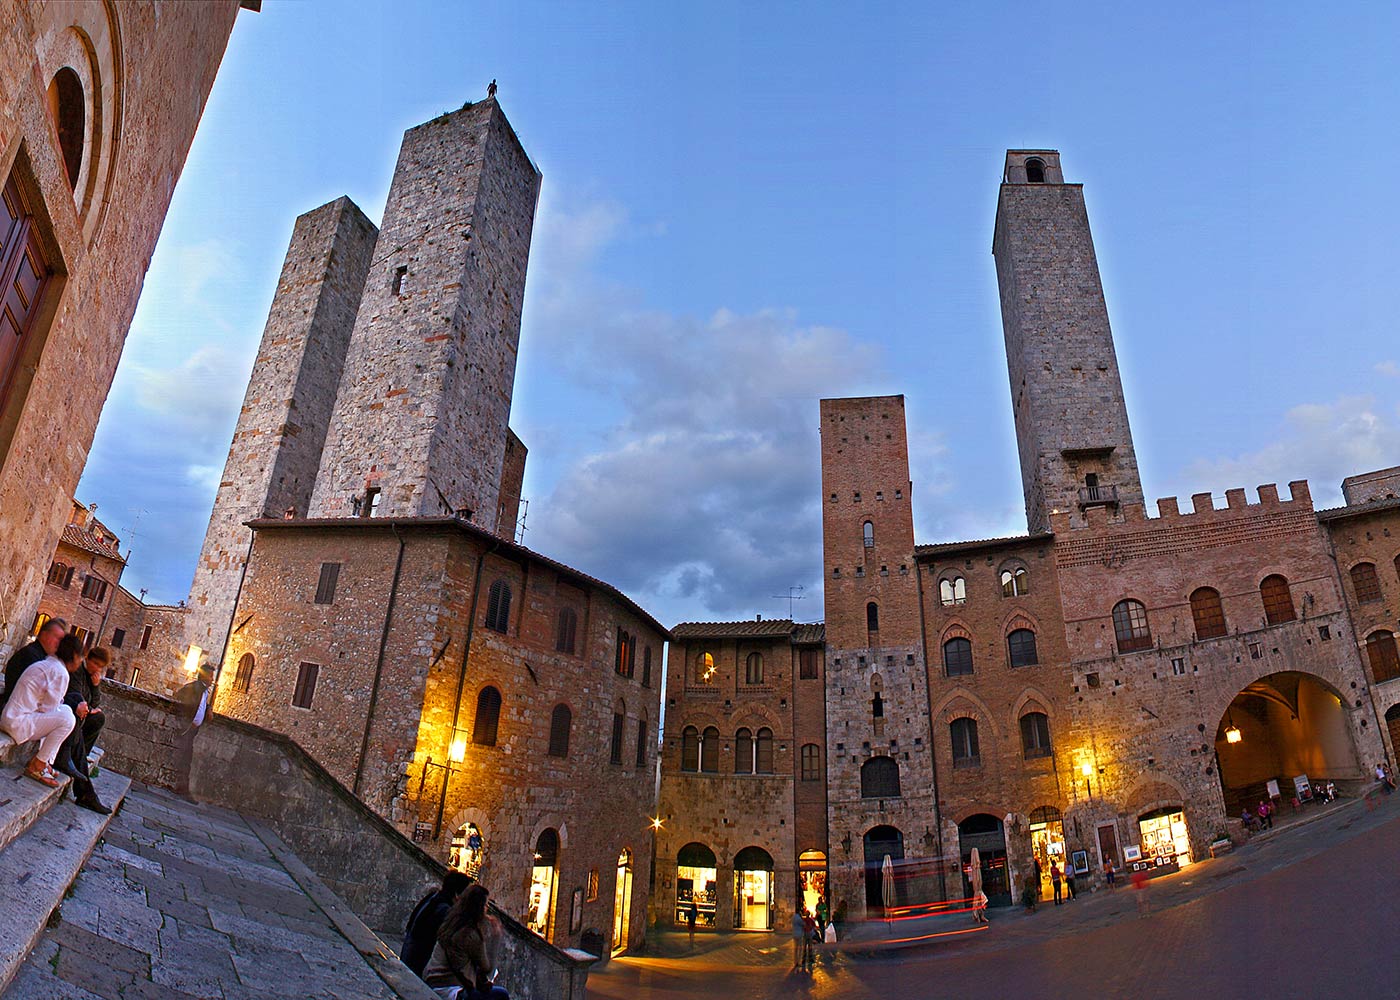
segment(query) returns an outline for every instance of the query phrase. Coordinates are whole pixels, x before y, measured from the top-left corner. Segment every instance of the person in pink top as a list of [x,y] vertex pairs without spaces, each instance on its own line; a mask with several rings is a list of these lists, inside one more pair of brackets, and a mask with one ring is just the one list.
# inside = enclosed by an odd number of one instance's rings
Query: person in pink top
[[50,787],[60,787],[62,780],[53,767],[59,749],[75,726],[74,712],[62,702],[68,689],[70,669],[66,664],[78,662],[82,653],[81,642],[75,635],[64,635],[58,642],[55,653],[27,666],[0,714],[0,726],[18,743],[40,740],[38,752],[29,762],[24,772],[27,776]]

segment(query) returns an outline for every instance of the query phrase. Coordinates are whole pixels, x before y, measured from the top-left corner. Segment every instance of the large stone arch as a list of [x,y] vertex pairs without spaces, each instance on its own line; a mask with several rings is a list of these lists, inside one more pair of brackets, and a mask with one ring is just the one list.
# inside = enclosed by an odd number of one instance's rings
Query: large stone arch
[[1153,810],[1168,807],[1186,807],[1190,801],[1181,782],[1161,770],[1152,770],[1140,776],[1123,798],[1124,811],[1131,819]]
[[[959,686],[951,691],[940,700],[931,713],[931,718],[938,720],[946,726],[957,718],[965,716],[975,719],[980,727],[984,725],[988,727],[995,738],[1001,738],[1002,732],[995,715],[983,700],[969,689]],[[966,705],[959,705],[958,701],[964,701]]]
[[1058,711],[1053,701],[1035,686],[1027,685],[1014,703],[1010,717],[1013,728],[1019,725],[1019,720],[1024,713],[1027,705],[1033,702],[1043,710],[1052,724],[1058,722]]

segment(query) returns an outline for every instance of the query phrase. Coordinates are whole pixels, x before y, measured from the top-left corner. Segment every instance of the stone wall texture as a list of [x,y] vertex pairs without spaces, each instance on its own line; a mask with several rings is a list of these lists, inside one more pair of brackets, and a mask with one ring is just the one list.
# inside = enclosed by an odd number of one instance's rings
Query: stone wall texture
[[[9,3],[0,8],[0,180],[14,177],[29,205],[53,276],[42,295],[0,415],[0,655],[7,655],[27,634],[117,364],[154,246],[239,8],[238,0],[170,5],[134,0],[126,3]],[[51,78],[63,68],[72,69],[83,84],[85,131],[81,166],[71,188],[45,95]]]

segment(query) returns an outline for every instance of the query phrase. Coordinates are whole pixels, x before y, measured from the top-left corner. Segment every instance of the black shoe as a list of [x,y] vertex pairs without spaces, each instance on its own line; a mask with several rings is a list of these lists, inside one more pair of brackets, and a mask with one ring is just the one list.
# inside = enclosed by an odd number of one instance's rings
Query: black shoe
[[109,807],[105,806],[95,794],[75,799],[75,804],[81,807],[102,815],[110,815],[112,811]]

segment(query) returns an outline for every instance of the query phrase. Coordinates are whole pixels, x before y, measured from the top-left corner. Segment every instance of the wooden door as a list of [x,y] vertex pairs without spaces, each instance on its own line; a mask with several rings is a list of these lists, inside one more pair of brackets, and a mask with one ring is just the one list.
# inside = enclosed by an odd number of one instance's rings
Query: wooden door
[[26,211],[17,186],[11,176],[0,193],[0,286],[0,401],[7,395],[26,339],[30,332],[42,292],[49,275],[30,216]]

